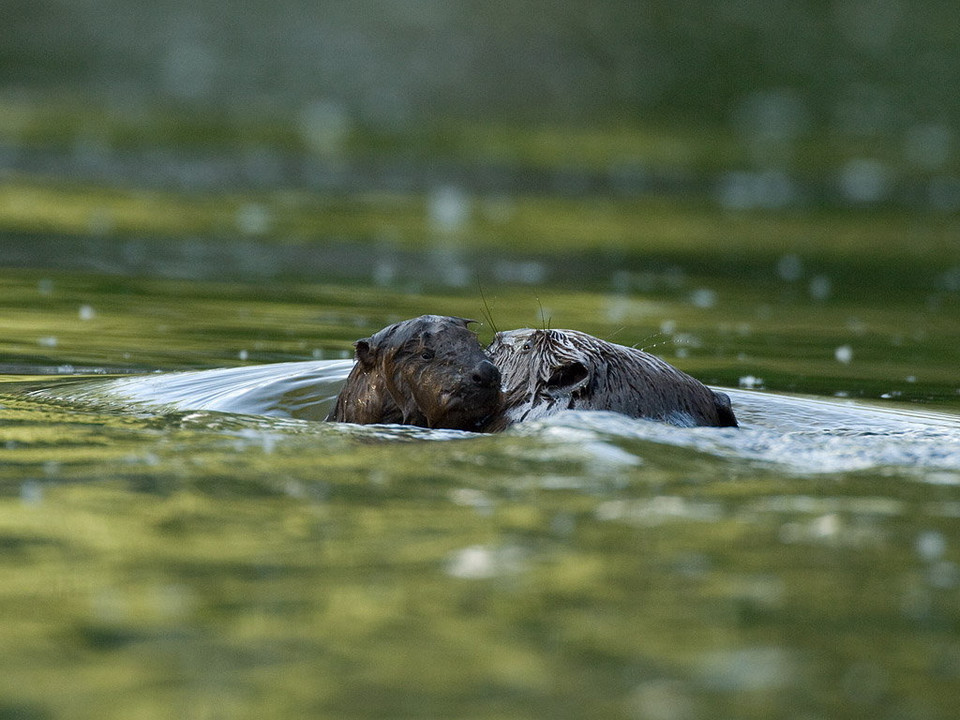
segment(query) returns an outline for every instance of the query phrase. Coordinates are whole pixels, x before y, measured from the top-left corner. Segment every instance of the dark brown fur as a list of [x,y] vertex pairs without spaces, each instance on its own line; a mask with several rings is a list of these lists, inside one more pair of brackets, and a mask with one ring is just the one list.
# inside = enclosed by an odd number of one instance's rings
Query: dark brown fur
[[426,427],[482,431],[501,410],[500,373],[484,354],[475,334],[468,329],[469,320],[443,316],[427,315],[397,323],[355,343],[356,362],[327,420],[365,424],[376,423],[394,423]]
[[728,395],[711,390],[697,380],[654,356],[637,349],[610,343],[578,331],[521,329],[497,333],[487,352],[501,372],[504,392],[504,412],[493,429],[502,429],[511,423],[536,419],[569,409],[614,411],[634,417],[654,419],[681,426],[737,426]]

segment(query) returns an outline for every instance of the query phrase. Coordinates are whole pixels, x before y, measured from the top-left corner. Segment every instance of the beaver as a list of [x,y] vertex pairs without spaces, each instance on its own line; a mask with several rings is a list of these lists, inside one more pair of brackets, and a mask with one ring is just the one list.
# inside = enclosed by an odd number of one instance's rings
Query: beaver
[[396,323],[354,343],[356,361],[326,420],[361,424],[393,423],[435,428],[483,431],[502,410],[501,373],[485,354],[476,336],[467,326],[474,321],[462,318],[433,315],[424,316]]
[[519,329],[497,333],[486,353],[501,371],[504,396],[504,410],[491,429],[499,430],[513,423],[544,417],[568,409],[616,411],[633,417],[654,419],[680,426],[738,426],[728,395],[710,389],[695,379],[656,357],[640,350],[608,342],[579,331]]

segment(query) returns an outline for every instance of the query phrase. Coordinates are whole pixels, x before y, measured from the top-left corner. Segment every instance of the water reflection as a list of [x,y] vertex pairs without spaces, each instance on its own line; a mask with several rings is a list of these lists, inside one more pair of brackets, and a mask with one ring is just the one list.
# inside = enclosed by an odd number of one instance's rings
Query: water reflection
[[[6,647],[24,650],[39,639],[30,626],[54,633],[84,664],[20,652],[6,663],[5,696],[58,711],[69,699],[58,694],[35,695],[15,680],[69,669],[82,689],[95,674],[142,674],[174,692],[113,685],[108,705],[124,711],[140,703],[205,702],[225,683],[260,708],[294,716],[312,707],[338,715],[390,715],[399,703],[452,715],[486,711],[492,697],[537,714],[603,707],[608,717],[715,717],[718,706],[737,716],[789,715],[800,702],[841,717],[850,703],[873,711],[892,694],[901,702],[922,702],[920,717],[943,717],[951,699],[935,686],[958,679],[950,595],[957,587],[955,507],[960,467],[937,469],[958,436],[955,417],[740,393],[733,400],[746,419],[742,431],[699,432],[585,412],[490,437],[415,428],[346,426],[203,409],[163,410],[140,399],[225,402],[214,390],[267,371],[275,391],[300,370],[336,385],[350,361],[320,362],[88,381],[39,395],[3,394],[0,435],[6,442],[0,543],[6,550],[4,603],[17,605],[29,588],[31,626],[13,618],[6,626]],[[879,463],[863,473],[835,474],[842,466],[805,466],[796,445],[806,432],[811,443],[843,458],[843,438]],[[751,465],[739,457],[767,426],[795,464]],[[894,470],[877,448],[911,448],[924,427],[939,435],[940,454],[915,455]],[[940,478],[941,497],[920,505],[908,479]],[[306,681],[318,672],[337,681],[329,691]],[[273,670],[293,678],[301,691],[292,698]],[[937,676],[909,671],[918,656]],[[103,695],[87,689],[89,701],[103,711]],[[62,462],[49,464],[51,439]],[[359,667],[377,668],[369,682]],[[184,658],[195,682],[182,676]]]

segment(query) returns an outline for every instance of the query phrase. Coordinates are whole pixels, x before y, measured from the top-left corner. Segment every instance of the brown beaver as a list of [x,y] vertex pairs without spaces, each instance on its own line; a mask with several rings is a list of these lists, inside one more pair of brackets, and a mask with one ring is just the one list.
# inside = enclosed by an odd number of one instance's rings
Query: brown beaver
[[710,389],[695,379],[654,356],[637,349],[611,343],[578,331],[520,329],[498,333],[486,352],[501,371],[504,395],[504,412],[491,429],[500,430],[512,423],[536,419],[568,409],[616,411],[633,417],[656,419],[679,426],[738,426],[728,396]]
[[500,372],[484,353],[474,333],[467,328],[471,320],[447,316],[426,315],[389,326],[369,337],[354,342],[356,361],[327,420],[362,424],[379,423],[394,423],[427,427],[482,431],[502,410],[501,379]]

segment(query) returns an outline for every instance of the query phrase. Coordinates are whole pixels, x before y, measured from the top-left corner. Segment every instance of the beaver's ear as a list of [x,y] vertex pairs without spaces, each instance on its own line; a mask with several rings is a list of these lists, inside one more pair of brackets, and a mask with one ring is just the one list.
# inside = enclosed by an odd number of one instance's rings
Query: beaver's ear
[[572,392],[584,386],[587,382],[589,378],[589,371],[586,366],[579,362],[574,361],[566,365],[561,366],[554,371],[546,383],[547,389],[553,391],[563,391]]
[[370,342],[371,338],[359,339],[354,343],[356,360],[364,367],[369,368],[373,366],[375,357],[375,351]]

